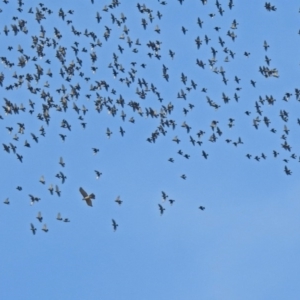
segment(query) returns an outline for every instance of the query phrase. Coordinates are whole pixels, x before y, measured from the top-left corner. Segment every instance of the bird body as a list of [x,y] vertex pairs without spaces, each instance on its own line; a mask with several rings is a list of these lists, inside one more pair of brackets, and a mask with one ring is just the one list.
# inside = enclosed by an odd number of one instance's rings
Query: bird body
[[88,206],[93,206],[92,203],[92,201],[90,200],[95,199],[95,195],[93,193],[89,195],[81,186],[79,189],[79,190],[83,197],[83,200],[85,200]]

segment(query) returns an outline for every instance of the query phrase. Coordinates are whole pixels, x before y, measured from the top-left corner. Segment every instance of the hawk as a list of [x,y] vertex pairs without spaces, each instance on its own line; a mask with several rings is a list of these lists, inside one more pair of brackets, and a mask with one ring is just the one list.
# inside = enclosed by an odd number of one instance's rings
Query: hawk
[[95,195],[93,193],[89,195],[86,192],[81,186],[79,189],[79,190],[83,197],[84,198],[82,199],[86,201],[87,205],[92,206],[92,202],[91,199],[95,199]]

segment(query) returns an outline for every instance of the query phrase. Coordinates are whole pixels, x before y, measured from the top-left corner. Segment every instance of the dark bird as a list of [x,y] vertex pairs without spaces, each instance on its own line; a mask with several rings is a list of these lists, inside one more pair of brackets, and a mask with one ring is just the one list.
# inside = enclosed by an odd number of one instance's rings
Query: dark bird
[[123,201],[120,199],[120,196],[118,196],[115,201],[117,203],[120,205],[121,205]]
[[116,220],[112,219],[112,225],[115,232],[116,230],[118,226],[118,224],[114,221]]
[[36,229],[37,230],[31,222],[30,227],[31,232],[32,230],[33,235],[37,234],[36,233]]
[[63,167],[65,167],[65,162],[64,162],[62,157],[60,157],[59,162],[59,164]]
[[204,209],[205,211],[205,207],[203,206],[199,206],[199,209],[203,211]]
[[40,221],[38,222],[42,222],[43,218],[41,212],[38,212],[38,214],[36,218]]
[[164,212],[165,208],[160,204],[158,204],[161,216]]
[[48,232],[49,231],[46,224],[44,224],[42,229],[44,232]]
[[204,151],[202,151],[202,155],[206,160],[208,158],[208,154]]
[[95,155],[96,154],[99,152],[99,149],[95,148],[92,148],[92,149]]
[[44,176],[41,176],[39,181],[41,182],[39,183],[45,184],[45,181]]
[[102,174],[102,173],[96,170],[95,171],[96,175],[96,179],[99,179]]
[[61,191],[60,191],[58,186],[56,184],[55,189],[55,191],[58,196],[60,197],[61,195]]

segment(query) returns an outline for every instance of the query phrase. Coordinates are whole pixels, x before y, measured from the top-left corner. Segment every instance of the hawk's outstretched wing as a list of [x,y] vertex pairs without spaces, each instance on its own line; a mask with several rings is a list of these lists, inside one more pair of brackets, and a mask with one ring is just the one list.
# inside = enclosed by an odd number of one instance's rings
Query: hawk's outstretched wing
[[83,190],[84,189],[80,187],[79,192],[80,190],[80,192],[84,198],[88,197],[88,194]]
[[85,200],[86,200],[87,205],[92,206],[92,202],[90,198],[86,198]]

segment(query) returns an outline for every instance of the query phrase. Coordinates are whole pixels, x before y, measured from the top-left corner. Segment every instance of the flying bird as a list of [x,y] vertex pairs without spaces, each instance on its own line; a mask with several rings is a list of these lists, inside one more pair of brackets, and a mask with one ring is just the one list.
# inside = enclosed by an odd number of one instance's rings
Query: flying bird
[[79,189],[79,190],[83,197],[83,200],[85,200],[88,206],[92,206],[92,201],[90,200],[95,199],[95,195],[93,193],[89,195],[86,192],[81,186]]
[[116,220],[112,219],[112,225],[115,232],[116,230],[118,226],[118,224],[114,221]]
[[31,222],[30,227],[31,232],[32,230],[33,235],[37,234],[36,233],[36,229],[37,230]]

